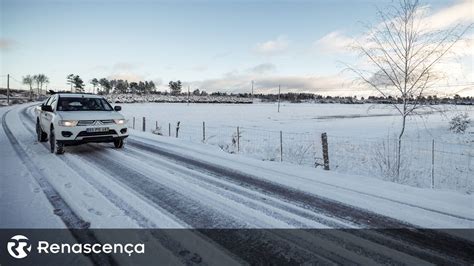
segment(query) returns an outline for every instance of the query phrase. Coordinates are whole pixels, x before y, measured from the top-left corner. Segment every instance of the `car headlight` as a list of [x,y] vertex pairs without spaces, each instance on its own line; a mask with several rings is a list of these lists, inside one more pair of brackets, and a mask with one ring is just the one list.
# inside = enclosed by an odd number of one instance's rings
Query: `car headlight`
[[69,127],[75,127],[77,125],[78,121],[76,120],[60,120],[59,123],[60,126]]
[[126,120],[124,119],[116,119],[114,120],[117,125],[124,125],[126,122]]

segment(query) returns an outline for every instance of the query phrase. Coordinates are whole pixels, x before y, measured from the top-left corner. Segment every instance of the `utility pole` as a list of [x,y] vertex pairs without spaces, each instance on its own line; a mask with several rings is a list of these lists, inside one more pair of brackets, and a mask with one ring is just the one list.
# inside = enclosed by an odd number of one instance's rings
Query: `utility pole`
[[280,111],[280,97],[281,91],[281,87],[279,84],[278,93],[278,114]]
[[254,96],[254,81],[252,80],[251,95],[252,102],[253,104]]
[[8,106],[10,101],[10,97],[9,82],[9,77],[10,77],[8,73],[7,76],[7,104]]

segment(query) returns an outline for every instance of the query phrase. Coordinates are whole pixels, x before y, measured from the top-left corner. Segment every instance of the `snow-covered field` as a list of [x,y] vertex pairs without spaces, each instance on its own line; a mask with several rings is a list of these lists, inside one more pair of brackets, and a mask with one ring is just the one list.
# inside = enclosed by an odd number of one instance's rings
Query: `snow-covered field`
[[[407,128],[402,144],[402,163],[400,176],[394,175],[397,145],[396,136],[400,132],[401,119],[389,105],[374,105],[314,104],[309,103],[301,104],[282,103],[278,114],[276,103],[258,103],[250,105],[222,104],[195,104],[141,103],[139,104],[122,104],[124,113],[129,120],[129,126],[133,127],[133,120],[135,116],[135,129],[142,130],[142,118],[146,117],[146,130],[150,132],[154,130],[163,135],[176,136],[176,124],[180,120],[179,138],[199,142],[216,145],[231,153],[240,153],[257,159],[275,161],[284,161],[311,167],[322,163],[321,132],[328,132],[330,166],[332,170],[345,173],[364,175],[419,187],[431,187],[433,181],[436,189],[447,189],[470,193],[474,190],[474,128],[472,127],[464,134],[454,134],[448,130],[450,117],[462,112],[468,112],[473,118],[474,110],[473,106],[436,106],[444,112],[433,111],[409,118]],[[282,141],[280,147],[280,131],[282,131]],[[205,132],[203,135],[203,122],[205,122]],[[236,138],[238,126],[240,137]]]

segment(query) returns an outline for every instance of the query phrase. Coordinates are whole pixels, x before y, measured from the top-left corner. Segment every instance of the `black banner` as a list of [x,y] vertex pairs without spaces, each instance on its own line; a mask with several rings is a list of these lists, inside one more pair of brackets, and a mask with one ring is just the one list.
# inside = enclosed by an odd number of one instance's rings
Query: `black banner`
[[86,264],[107,265],[125,264],[142,265],[208,264],[215,265],[252,264],[256,265],[323,264],[422,264],[426,263],[443,264],[459,264],[472,265],[474,261],[474,229],[446,230],[418,229],[86,229],[78,230],[56,229],[0,229],[0,265],[82,265]]

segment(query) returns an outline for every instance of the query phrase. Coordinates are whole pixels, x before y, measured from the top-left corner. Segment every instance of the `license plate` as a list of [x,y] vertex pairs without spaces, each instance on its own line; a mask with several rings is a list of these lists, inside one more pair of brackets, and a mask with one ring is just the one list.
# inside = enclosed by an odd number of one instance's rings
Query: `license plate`
[[109,128],[107,127],[98,127],[96,128],[87,128],[87,132],[89,133],[102,132],[108,132],[109,130]]

